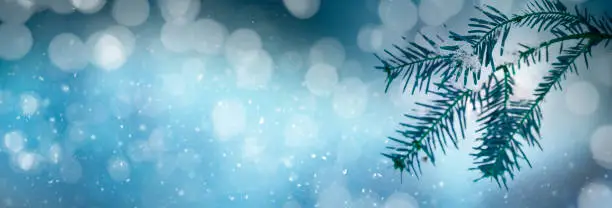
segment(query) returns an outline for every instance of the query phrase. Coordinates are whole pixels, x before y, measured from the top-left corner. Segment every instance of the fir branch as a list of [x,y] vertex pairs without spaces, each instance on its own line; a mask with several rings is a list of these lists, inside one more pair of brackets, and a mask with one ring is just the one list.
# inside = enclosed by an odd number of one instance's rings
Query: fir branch
[[[437,43],[426,36],[421,34],[426,41],[428,45],[421,45],[411,41],[406,47],[401,47],[397,45],[392,46],[402,55],[397,55],[385,49],[388,58],[382,58],[378,55],[374,55],[381,61],[382,65],[375,68],[384,71],[387,75],[387,83],[384,91],[387,93],[391,83],[400,76],[404,83],[402,91],[406,91],[410,82],[412,82],[411,95],[418,89],[420,91],[424,89],[428,93],[431,85],[436,85],[452,79],[457,80],[462,76],[472,72],[472,66],[464,61],[465,53],[457,46],[442,46]],[[438,75],[441,80],[432,80]],[[438,49],[433,50],[429,48]],[[464,80],[464,83],[468,80]]]
[[513,94],[513,90],[514,82],[508,65],[504,65],[496,68],[504,73],[500,81],[494,73],[491,77],[490,89],[485,92],[485,97],[486,103],[483,107],[482,113],[477,121],[482,127],[476,131],[483,135],[476,140],[482,142],[479,146],[474,148],[477,152],[472,154],[475,158],[477,167],[469,169],[482,171],[482,176],[474,181],[481,180],[485,178],[489,178],[497,183],[501,188],[502,184],[507,190],[507,177],[514,178],[514,172],[520,170],[520,160],[525,160],[530,167],[532,167],[522,148],[522,143],[514,137],[515,132],[518,128],[517,124],[526,110],[524,106],[519,103],[512,102],[510,98]]
[[493,7],[488,5],[483,8],[476,7],[487,18],[471,18],[470,21],[468,35],[461,35],[455,32],[451,32],[450,38],[456,41],[466,42],[471,45],[481,64],[486,67],[491,66],[496,66],[493,56],[494,50],[498,43],[501,45],[500,51],[500,55],[503,55],[506,41],[512,28],[516,26],[521,27],[537,28],[539,32],[547,30],[552,30],[561,26],[565,27],[569,30],[582,32],[584,31],[582,27],[595,28],[591,23],[590,19],[578,13],[574,14],[570,13],[562,3],[557,0],[552,1],[546,0],[535,0],[529,4],[526,10],[519,14],[509,17]]
[[[532,47],[522,44],[518,44],[524,48],[523,50],[518,52],[518,66],[520,69],[522,62],[528,66],[534,63],[542,61],[542,55],[546,59],[544,60],[548,62],[550,54],[548,49],[555,44],[560,43],[571,40],[583,40],[585,39],[599,41],[608,41],[612,40],[612,34],[605,34],[593,32],[582,33],[578,34],[566,34],[561,32],[557,32],[558,37],[541,43],[538,46]],[[560,51],[562,51],[564,47],[560,46]]]
[[[428,111],[425,115],[404,115],[411,121],[406,123],[400,123],[402,130],[397,130],[405,139],[400,139],[389,137],[389,139],[402,146],[399,147],[390,146],[386,147],[394,152],[389,154],[385,153],[383,155],[393,160],[395,168],[399,167],[402,171],[405,167],[408,172],[418,176],[421,172],[419,154],[422,151],[431,161],[435,165],[436,158],[433,151],[440,148],[445,155],[449,139],[456,149],[459,138],[465,138],[466,118],[466,106],[472,95],[472,91],[456,89],[450,85],[440,85],[438,92],[431,92],[441,98],[432,101],[430,104],[424,103],[418,103],[416,104]],[[399,165],[395,163],[402,161]],[[458,130],[461,134],[456,134]]]

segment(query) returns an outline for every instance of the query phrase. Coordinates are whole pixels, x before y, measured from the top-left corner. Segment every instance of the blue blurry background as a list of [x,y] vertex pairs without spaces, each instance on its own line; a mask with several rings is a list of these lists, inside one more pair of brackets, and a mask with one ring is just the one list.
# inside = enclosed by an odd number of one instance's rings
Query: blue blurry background
[[[442,34],[446,29],[465,30],[469,18],[478,14],[473,5],[490,4],[507,13],[519,11],[526,5],[524,0],[160,0],[0,0],[0,158],[0,207],[321,207],[326,208],[349,207],[577,207],[582,208],[605,207],[612,203],[612,107],[612,63],[610,49],[598,48],[592,60],[591,69],[564,82],[564,90],[553,93],[544,105],[543,150],[527,149],[534,168],[524,168],[509,185],[509,191],[501,190],[491,181],[471,182],[480,175],[467,169],[472,167],[471,149],[478,134],[473,133],[461,143],[460,148],[439,156],[436,168],[426,163],[421,180],[406,175],[402,178],[381,155],[403,114],[414,108],[414,101],[426,101],[428,96],[403,94],[397,85],[384,94],[385,74],[374,70],[377,60],[373,55],[395,44],[405,44],[401,37],[422,43],[417,31],[427,35]],[[517,79],[518,96],[528,96],[548,65],[544,63],[519,72]],[[579,4],[599,16],[612,11],[612,4],[606,0],[564,0],[569,6]],[[511,35],[513,41],[534,44],[548,36],[524,30]]]

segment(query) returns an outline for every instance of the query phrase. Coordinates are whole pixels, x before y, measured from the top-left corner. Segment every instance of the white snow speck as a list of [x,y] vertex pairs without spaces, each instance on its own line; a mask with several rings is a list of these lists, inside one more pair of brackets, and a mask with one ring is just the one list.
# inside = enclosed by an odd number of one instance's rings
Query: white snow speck
[[327,37],[318,40],[315,44],[311,47],[309,55],[310,65],[319,64],[327,64],[333,66],[337,68],[341,67],[344,62],[346,57],[346,53],[344,48],[341,42],[334,38]]
[[11,60],[17,60],[23,58],[31,49],[33,45],[33,39],[32,34],[29,28],[22,24],[8,23],[0,24],[0,43],[0,59]]
[[21,151],[25,148],[26,139],[24,135],[19,131],[13,131],[6,133],[4,136],[4,146],[12,153],[17,153]]
[[71,33],[63,33],[56,36],[52,39],[48,49],[48,55],[52,63],[56,66],[63,71],[70,72],[75,72],[82,69],[86,67],[88,63],[87,50],[86,46],[81,39],[77,36]]
[[321,2],[320,1],[322,0],[283,0],[283,2],[290,14],[299,19],[308,19],[315,15],[319,10]]
[[319,96],[329,96],[338,83],[339,79],[338,73],[336,68],[330,65],[326,64],[316,64],[309,68],[310,69],[306,72],[305,79],[305,84],[308,90],[313,94]]
[[228,140],[243,133],[246,128],[246,109],[244,105],[240,102],[236,100],[224,100],[219,102],[213,109],[212,114],[212,118],[214,131],[219,139],[223,141]]
[[146,21],[149,16],[150,10],[150,6],[148,0],[116,0],[113,5],[112,10],[112,17],[120,24],[127,26],[136,26],[140,25]]
[[566,105],[570,112],[576,115],[590,115],[594,113],[598,109],[600,100],[600,96],[596,88],[590,83],[585,81],[581,81],[572,84],[567,87],[565,94],[565,100]]
[[355,118],[361,116],[365,112],[367,105],[368,97],[368,93],[367,86],[359,78],[353,77],[349,77],[339,83],[334,92],[333,99],[333,108],[337,115],[343,118]]
[[378,14],[383,24],[392,29],[396,31],[404,32],[409,30],[413,28],[416,24],[418,19],[418,11],[416,7],[411,0],[381,0],[378,9]]

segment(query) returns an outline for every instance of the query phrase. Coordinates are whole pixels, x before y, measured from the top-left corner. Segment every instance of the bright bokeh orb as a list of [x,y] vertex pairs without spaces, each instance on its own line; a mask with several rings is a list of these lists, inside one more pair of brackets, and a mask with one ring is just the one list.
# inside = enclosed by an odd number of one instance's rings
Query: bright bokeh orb
[[110,71],[115,70],[122,67],[127,60],[128,52],[123,43],[117,37],[104,31],[97,33],[93,34],[88,41],[88,48],[89,46],[91,51],[90,56],[91,54],[90,60],[95,66],[104,70]]
[[22,24],[8,23],[0,24],[0,43],[0,59],[9,60],[17,60],[22,58],[29,53],[32,47],[34,42],[32,34],[29,28]]
[[356,118],[362,115],[365,111],[367,106],[368,97],[368,93],[367,86],[359,78],[353,77],[349,77],[339,83],[334,92],[332,100],[333,108],[337,115],[343,118],[350,118],[348,119]]
[[582,82],[577,82],[570,85],[566,88],[565,97],[565,101],[566,105],[570,112],[576,115],[590,115],[597,111],[599,104],[600,100],[600,96],[596,88],[591,83],[584,81],[580,81]]
[[351,207],[352,197],[349,191],[344,186],[334,183],[320,192],[317,201],[318,207],[325,208],[332,208]]
[[197,18],[200,13],[201,7],[201,0],[160,0],[158,1],[162,16],[164,20],[168,23],[181,24],[185,24],[189,23],[193,21]]
[[252,54],[256,54],[256,50],[257,51],[261,50],[263,46],[262,40],[259,34],[255,30],[245,28],[241,28],[236,30],[231,33],[227,40],[225,44],[225,57],[232,66],[243,66],[251,61],[252,61]]
[[16,24],[22,24],[29,20],[34,13],[36,9],[35,3],[28,0],[2,0],[0,3],[0,22]]
[[578,197],[578,208],[607,208],[612,202],[612,191],[610,187],[602,183],[596,182],[592,182],[582,187],[580,193]]
[[18,131],[13,131],[6,133],[4,136],[4,147],[12,153],[17,153],[21,151],[25,148],[26,140],[26,139],[22,132]]
[[342,43],[338,40],[334,38],[321,38],[311,47],[309,55],[310,64],[314,65],[317,64],[327,64],[333,66],[337,68],[341,67],[345,60],[346,56],[346,52]]
[[305,85],[308,90],[313,94],[319,96],[328,96],[332,93],[336,86],[339,80],[338,72],[336,68],[330,65],[326,64],[315,64],[309,68],[305,75]]
[[414,197],[409,194],[398,192],[400,193],[395,193],[388,197],[385,202],[383,207],[386,208],[395,208],[399,207],[406,208],[417,208],[419,207],[418,203]]
[[416,24],[418,20],[418,9],[411,0],[381,0],[378,7],[378,13],[379,17],[383,24],[392,29],[396,31],[404,32],[412,29]]
[[92,14],[96,13],[102,9],[106,4],[106,0],[70,0],[70,3],[71,1],[73,7],[80,12],[86,14]]
[[204,54],[213,55],[219,54],[223,51],[225,42],[229,33],[226,27],[220,23],[212,19],[200,19],[191,24],[193,32],[194,37],[198,37],[194,41],[194,47],[196,51]]
[[68,72],[75,72],[80,70],[86,67],[88,63],[87,52],[87,48],[81,39],[77,36],[71,33],[63,33],[56,36],[52,39],[48,49],[49,58],[53,64],[63,71]]
[[107,168],[107,170],[109,174],[112,179],[119,182],[124,181],[130,177],[130,171],[131,173],[130,165],[126,159],[122,157],[114,157],[108,161]]
[[113,2],[112,11],[112,17],[120,24],[127,26],[137,26],[142,24],[148,19],[150,11],[150,6],[148,0],[117,0]]
[[295,114],[290,117],[286,123],[284,129],[285,145],[289,147],[301,147],[317,145],[315,140],[319,137],[319,127],[315,120],[308,115],[300,114]]
[[593,159],[601,166],[608,169],[612,169],[612,125],[605,125],[597,128],[591,136],[590,143],[590,148]]
[[217,103],[214,107],[212,111],[212,119],[214,131],[217,136],[218,140],[225,141],[231,139],[241,134],[245,131],[246,127],[247,118],[246,109],[242,102],[235,100],[222,100]]
[[383,44],[383,34],[382,29],[381,31],[379,27],[376,27],[372,25],[365,25],[367,26],[362,26],[359,31],[357,37],[357,44],[360,49],[365,52],[375,52],[381,49],[381,48]]
[[438,26],[444,23],[452,17],[460,12],[464,4],[464,0],[423,0],[419,5],[419,9],[418,13],[421,20],[428,25],[433,26]]
[[25,93],[20,96],[21,114],[27,116],[31,116],[37,113],[41,104],[40,100],[36,94],[30,93]]
[[315,15],[319,10],[321,2],[321,0],[283,0],[285,7],[289,12],[291,14],[295,17],[299,19],[308,19]]
[[160,38],[163,45],[168,51],[179,53],[183,53],[193,49],[193,37],[191,31],[192,31],[191,24],[181,23],[167,22],[162,26],[161,31]]
[[248,53],[244,54],[242,63],[238,66],[236,66],[237,86],[243,89],[258,89],[265,88],[268,83],[272,77],[274,65],[273,61],[269,53],[263,50],[255,50]]

